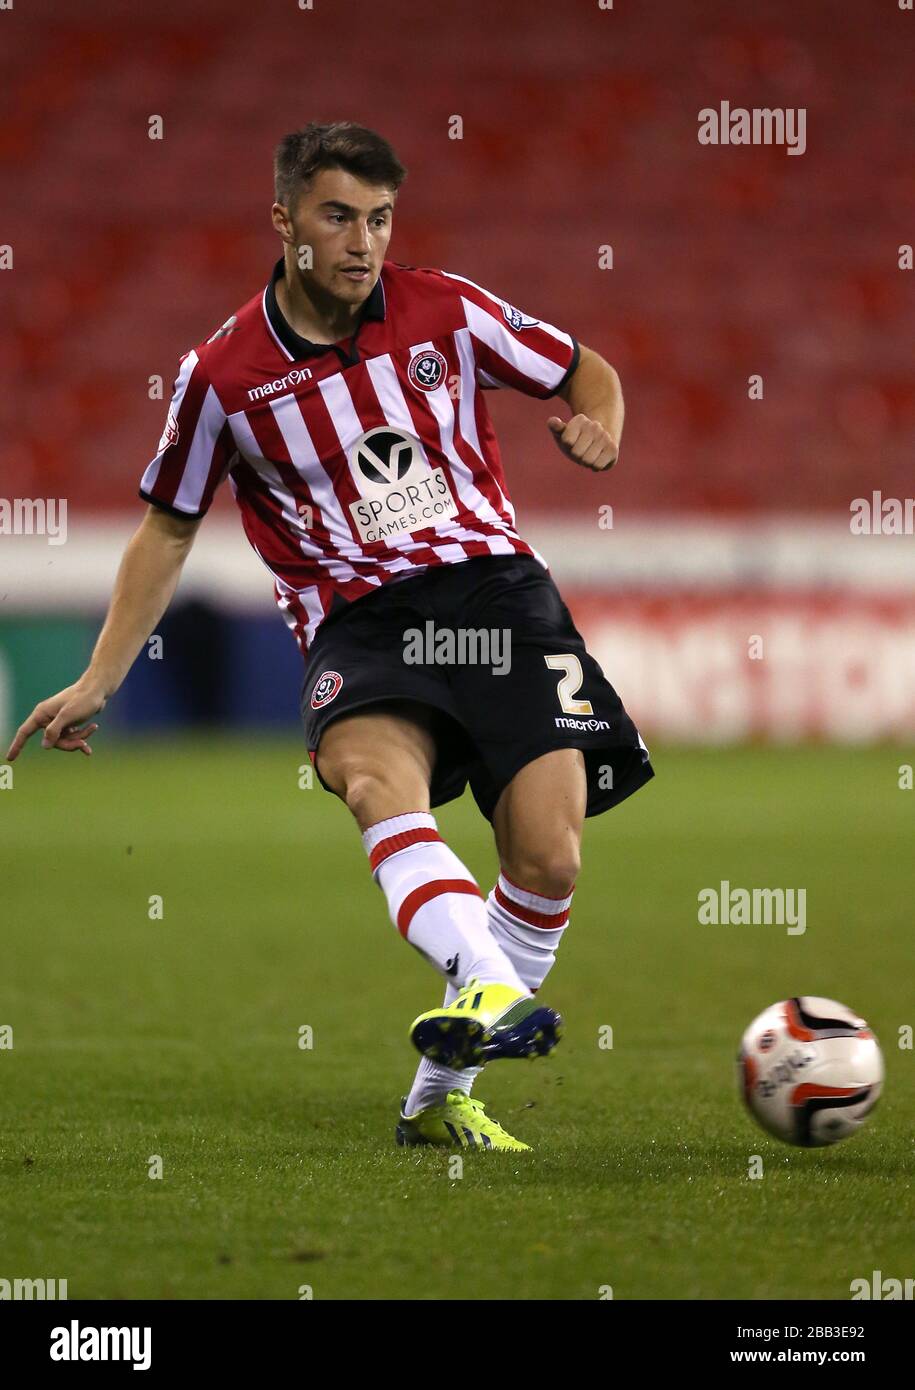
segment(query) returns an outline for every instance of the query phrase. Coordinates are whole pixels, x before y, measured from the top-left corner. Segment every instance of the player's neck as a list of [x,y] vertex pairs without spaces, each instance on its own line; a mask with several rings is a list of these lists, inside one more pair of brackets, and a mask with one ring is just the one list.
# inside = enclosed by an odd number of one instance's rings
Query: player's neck
[[289,324],[299,336],[316,343],[333,343],[349,337],[355,330],[362,304],[350,305],[305,285],[294,263],[290,266],[288,255],[285,259],[285,275],[276,281],[276,295],[278,306]]

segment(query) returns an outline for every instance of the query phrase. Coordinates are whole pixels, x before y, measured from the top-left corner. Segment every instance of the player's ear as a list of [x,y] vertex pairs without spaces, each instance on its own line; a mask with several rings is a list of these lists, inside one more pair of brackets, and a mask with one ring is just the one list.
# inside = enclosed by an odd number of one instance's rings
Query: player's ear
[[294,234],[289,209],[275,201],[271,210],[271,216],[274,227],[283,240],[291,244],[294,239]]

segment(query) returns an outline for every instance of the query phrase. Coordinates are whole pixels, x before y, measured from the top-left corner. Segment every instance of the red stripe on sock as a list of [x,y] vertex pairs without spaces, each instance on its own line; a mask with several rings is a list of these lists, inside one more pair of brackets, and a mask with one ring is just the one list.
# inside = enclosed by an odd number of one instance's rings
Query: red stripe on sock
[[397,927],[401,935],[406,938],[410,922],[417,911],[427,902],[437,896],[450,893],[459,893],[477,896],[482,899],[482,893],[473,881],[462,879],[452,880],[432,880],[409,893],[402,903],[397,915]]
[[496,900],[503,909],[526,924],[537,928],[550,929],[560,928],[566,925],[569,915],[569,908],[564,909],[555,914],[541,913],[528,908],[507,897],[497,883],[494,892]]
[[371,869],[373,873],[387,857],[411,845],[422,842],[432,842],[441,841],[441,837],[437,831],[429,827],[418,827],[397,833],[382,840],[372,849],[369,856]]

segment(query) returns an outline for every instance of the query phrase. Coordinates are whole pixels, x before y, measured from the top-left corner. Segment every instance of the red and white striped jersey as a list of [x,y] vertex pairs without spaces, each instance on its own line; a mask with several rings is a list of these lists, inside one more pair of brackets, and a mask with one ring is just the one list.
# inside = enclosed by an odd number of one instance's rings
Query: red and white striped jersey
[[506,385],[543,400],[555,394],[577,367],[580,346],[573,336],[526,314],[461,275],[387,261],[363,307],[352,339],[320,345],[299,337],[280,311],[274,286],[285,271],[281,259],[268,286],[182,359],[159,450],[142,475],[141,497],[180,516],[203,517],[220,483],[228,477],[248,539],[273,576],[277,602],[304,653],[330,608],[362,597],[384,583],[481,555],[537,554],[518,536],[497,442],[482,390]]

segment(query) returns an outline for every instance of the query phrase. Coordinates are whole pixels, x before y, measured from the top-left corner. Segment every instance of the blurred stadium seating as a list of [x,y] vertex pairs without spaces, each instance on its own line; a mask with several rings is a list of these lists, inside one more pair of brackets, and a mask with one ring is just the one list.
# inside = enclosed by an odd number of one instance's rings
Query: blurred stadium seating
[[[353,117],[382,129],[408,166],[392,251],[395,259],[456,269],[573,332],[617,364],[628,392],[629,423],[613,501],[638,510],[843,508],[870,485],[901,496],[910,473],[915,391],[911,370],[912,277],[897,269],[897,250],[915,211],[915,127],[902,119],[911,85],[912,24],[887,8],[838,25],[832,0],[810,0],[803,6],[669,3],[600,13],[592,2],[567,5],[562,23],[551,5],[468,3],[441,38],[442,15],[402,1],[299,11],[293,3],[65,4],[41,1],[6,17],[0,76],[12,116],[0,130],[0,167],[11,198],[3,237],[15,250],[4,336],[3,487],[18,495],[42,495],[70,484],[73,508],[132,508],[138,471],[160,435],[163,404],[146,399],[150,375],[172,380],[178,356],[264,282],[276,249],[268,220],[271,151],[280,133],[311,118]],[[774,148],[708,149],[696,141],[696,112],[726,96],[733,103],[808,107],[808,150],[800,159]],[[542,412],[521,401],[498,401],[506,461],[521,506],[576,509],[586,490],[555,486],[556,459],[544,436]],[[746,378],[763,373],[766,404],[747,401]],[[165,139],[147,139],[149,115],[164,116]],[[614,270],[597,269],[597,247],[613,245]],[[446,139],[447,118],[464,117],[464,140]]]
[[[629,408],[620,465],[609,480],[566,473],[544,427],[548,409],[505,392],[489,396],[522,526],[560,519],[592,530],[598,503],[613,502],[616,528],[694,514],[705,519],[830,517],[846,535],[849,501],[876,488],[899,498],[911,490],[915,384],[912,373],[913,273],[898,269],[898,249],[915,227],[915,127],[908,119],[915,17],[886,4],[837,9],[834,0],[662,3],[601,11],[594,0],[563,4],[469,0],[449,12],[403,0],[298,9],[295,0],[165,0],[152,8],[122,0],[38,0],[3,15],[0,74],[8,115],[0,125],[0,174],[8,193],[2,240],[14,248],[15,270],[4,274],[0,491],[6,496],[67,496],[73,522],[138,518],[137,481],[161,431],[166,403],[148,396],[150,377],[163,377],[167,396],[179,357],[265,282],[277,250],[269,222],[271,150],[280,134],[311,119],[353,118],[383,131],[408,167],[390,255],[397,260],[454,269],[575,334],[618,366]],[[740,106],[805,106],[808,150],[799,158],[778,147],[704,148],[696,139],[698,110],[725,99]],[[764,401],[748,400],[747,377],[762,374]],[[164,117],[165,139],[147,139],[149,116]],[[463,140],[446,137],[452,115],[464,119]],[[613,246],[613,270],[597,267],[603,245]],[[226,493],[213,514],[233,512]],[[561,577],[566,555],[549,554]]]

